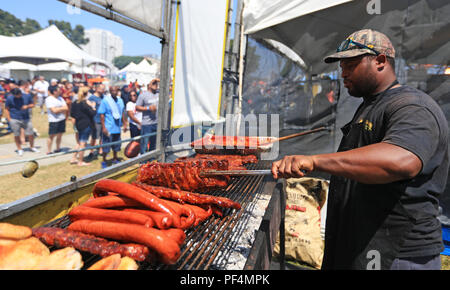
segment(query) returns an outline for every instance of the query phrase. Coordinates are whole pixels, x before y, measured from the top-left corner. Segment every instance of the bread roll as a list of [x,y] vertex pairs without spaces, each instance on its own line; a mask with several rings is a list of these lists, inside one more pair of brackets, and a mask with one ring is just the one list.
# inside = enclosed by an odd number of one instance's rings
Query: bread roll
[[121,258],[120,254],[114,254],[112,255],[104,258],[100,260],[87,269],[89,270],[116,270],[119,266],[121,262]]
[[137,270],[139,266],[138,265],[132,258],[126,256],[122,258],[119,266],[117,270]]
[[0,239],[13,239],[17,240],[26,239],[30,237],[31,237],[32,233],[31,227],[15,225],[8,223],[0,223]]

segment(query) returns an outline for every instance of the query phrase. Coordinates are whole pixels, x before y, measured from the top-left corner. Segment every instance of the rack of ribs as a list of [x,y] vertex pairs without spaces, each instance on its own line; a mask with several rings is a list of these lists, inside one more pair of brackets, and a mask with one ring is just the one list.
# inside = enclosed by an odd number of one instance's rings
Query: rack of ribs
[[192,159],[194,160],[187,160],[171,163],[162,163],[156,162],[144,164],[139,167],[136,182],[152,185],[162,186],[175,189],[189,191],[196,191],[200,192],[217,188],[223,188],[228,186],[230,179],[228,176],[200,177],[200,172],[207,170],[228,170],[229,164],[227,160]]

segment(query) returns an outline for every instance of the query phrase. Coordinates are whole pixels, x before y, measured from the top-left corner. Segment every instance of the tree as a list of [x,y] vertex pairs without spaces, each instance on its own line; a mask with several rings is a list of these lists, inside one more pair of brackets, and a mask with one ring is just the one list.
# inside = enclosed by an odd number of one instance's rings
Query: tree
[[25,22],[24,22],[8,12],[0,9],[0,35],[11,36],[20,36],[35,32],[36,32],[42,29],[39,23],[32,19],[27,18]]
[[76,25],[72,30],[72,27],[70,23],[65,21],[52,20],[48,20],[49,26],[51,25],[55,25],[65,36],[75,44],[78,46],[86,44],[89,42],[89,38],[85,38],[84,33],[84,27],[81,25]]

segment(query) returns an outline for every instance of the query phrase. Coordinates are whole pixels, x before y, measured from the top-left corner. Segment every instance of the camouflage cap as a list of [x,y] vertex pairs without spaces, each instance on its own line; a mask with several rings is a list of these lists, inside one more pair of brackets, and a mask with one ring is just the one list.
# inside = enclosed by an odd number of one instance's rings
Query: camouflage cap
[[389,57],[395,58],[395,50],[391,42],[388,37],[384,34],[380,32],[374,30],[368,29],[364,29],[355,32],[348,36],[346,40],[343,41],[337,50],[337,52],[328,56],[324,58],[324,63],[330,63],[338,61],[344,58],[349,58],[365,54],[371,54],[375,55],[380,54],[384,54]]

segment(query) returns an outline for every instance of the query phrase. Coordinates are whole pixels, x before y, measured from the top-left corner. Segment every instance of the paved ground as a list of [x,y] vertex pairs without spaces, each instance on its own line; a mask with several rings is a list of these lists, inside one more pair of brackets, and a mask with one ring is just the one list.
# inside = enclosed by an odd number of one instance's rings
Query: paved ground
[[[18,160],[26,160],[39,157],[46,156],[47,148],[47,138],[35,138],[35,147],[41,151],[39,153],[35,153],[30,150],[28,141],[22,148],[24,150],[24,154],[20,157],[17,153],[17,149],[15,143],[5,144],[0,145],[0,176],[2,175],[19,172],[22,170],[24,163],[15,164],[9,165],[1,165],[5,163]],[[72,154],[64,154],[64,155],[43,159],[37,160],[40,166],[56,163],[67,161],[71,160]],[[76,146],[75,134],[64,134],[62,139],[61,148],[64,152],[72,149]],[[53,143],[52,149],[55,150],[55,143]]]

